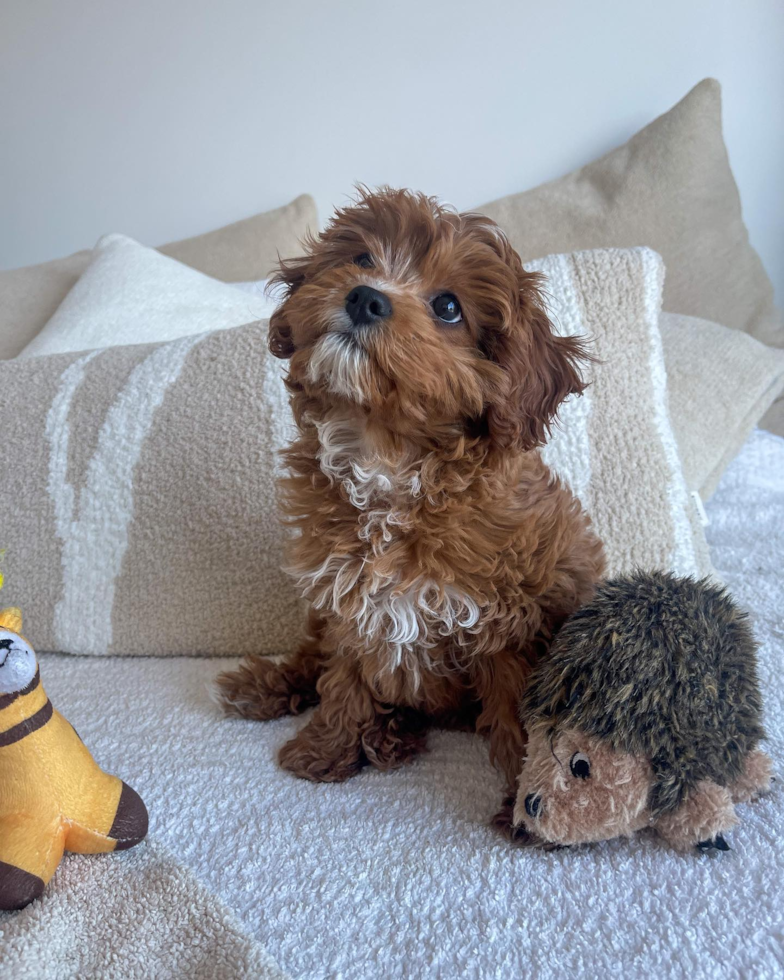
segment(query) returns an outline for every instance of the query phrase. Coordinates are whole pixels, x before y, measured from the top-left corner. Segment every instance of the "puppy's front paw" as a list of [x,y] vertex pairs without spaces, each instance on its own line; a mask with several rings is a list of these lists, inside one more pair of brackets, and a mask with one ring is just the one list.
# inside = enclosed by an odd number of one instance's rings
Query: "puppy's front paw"
[[247,657],[236,670],[220,674],[215,680],[213,690],[215,699],[225,713],[255,720],[268,720],[302,712],[317,702],[315,687],[307,688],[292,683],[292,671],[284,664],[279,664],[262,657]]
[[373,724],[363,732],[361,742],[366,759],[373,766],[381,770],[388,770],[398,768],[411,760],[426,748],[427,730],[427,722],[424,716],[414,710],[397,708],[385,713],[378,713]]
[[339,782],[344,781],[359,772],[362,764],[358,745],[352,749],[312,741],[299,735],[282,746],[279,755],[279,762],[281,766],[301,778],[317,782]]
[[500,810],[492,818],[491,825],[507,840],[516,847],[536,848],[548,851],[558,849],[558,845],[549,844],[531,833],[522,825],[515,826],[513,817],[515,798],[510,796],[505,799]]
[[523,826],[515,826],[513,821],[514,797],[507,797],[503,802],[501,809],[492,818],[491,825],[505,838],[510,842],[518,846],[527,846],[531,836]]

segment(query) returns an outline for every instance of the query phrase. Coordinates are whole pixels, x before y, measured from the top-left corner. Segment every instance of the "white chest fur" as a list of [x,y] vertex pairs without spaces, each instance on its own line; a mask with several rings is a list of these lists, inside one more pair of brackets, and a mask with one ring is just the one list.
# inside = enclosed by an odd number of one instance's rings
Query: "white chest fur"
[[450,636],[458,639],[478,630],[480,606],[459,588],[423,575],[412,579],[408,571],[402,585],[403,569],[395,559],[401,538],[416,533],[415,506],[421,494],[420,461],[410,457],[391,461],[373,453],[355,420],[337,416],[318,424],[320,467],[336,486],[340,486],[356,512],[356,537],[350,550],[329,552],[319,566],[297,575],[299,588],[315,607],[352,621],[360,641],[385,657],[389,670],[404,666],[413,671],[432,668],[431,650]]

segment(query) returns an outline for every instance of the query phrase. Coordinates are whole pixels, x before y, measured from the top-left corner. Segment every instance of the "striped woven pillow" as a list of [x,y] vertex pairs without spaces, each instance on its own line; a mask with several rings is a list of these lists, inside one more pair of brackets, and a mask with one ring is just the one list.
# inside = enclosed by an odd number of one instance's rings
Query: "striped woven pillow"
[[552,256],[525,264],[526,268],[542,272],[547,278],[549,313],[562,334],[584,334],[592,338],[597,361],[592,370],[592,383],[581,398],[569,400],[560,411],[561,423],[542,452],[546,461],[567,482],[586,507],[606,548],[610,575],[637,567],[670,569],[681,574],[707,574],[711,571],[698,497],[688,491],[668,411],[666,370],[658,324],[664,278],[664,263],[658,254],[647,248],[593,250]]
[[[0,364],[0,408],[5,428],[0,446],[0,546],[6,547],[4,603],[22,606],[38,649],[87,654],[148,655],[286,653],[297,643],[303,610],[281,568],[283,535],[275,508],[276,450],[286,443],[291,425],[280,365],[267,352],[265,323],[158,344],[54,355]],[[711,571],[697,510],[687,490],[667,412],[666,379],[657,323],[663,278],[663,261],[649,249],[605,250],[550,257],[531,265],[547,275],[552,313],[562,332],[593,335],[598,362],[588,393],[564,406],[563,422],[543,454],[585,502],[607,547],[611,572],[639,565],[702,575]]]

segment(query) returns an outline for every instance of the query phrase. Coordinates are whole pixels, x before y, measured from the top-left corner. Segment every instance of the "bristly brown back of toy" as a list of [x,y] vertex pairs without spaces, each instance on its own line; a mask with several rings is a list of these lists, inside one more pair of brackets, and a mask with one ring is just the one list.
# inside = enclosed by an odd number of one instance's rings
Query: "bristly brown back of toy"
[[756,661],[756,645],[746,616],[724,589],[707,580],[697,581],[660,572],[638,573],[601,584],[592,600],[569,619],[556,638],[550,654],[536,668],[520,711],[529,734],[528,754],[520,777],[514,820],[542,840],[562,844],[586,843],[631,834],[650,825],[675,848],[726,849],[723,835],[737,822],[733,803],[748,800],[769,788],[770,760],[756,747],[764,736]]

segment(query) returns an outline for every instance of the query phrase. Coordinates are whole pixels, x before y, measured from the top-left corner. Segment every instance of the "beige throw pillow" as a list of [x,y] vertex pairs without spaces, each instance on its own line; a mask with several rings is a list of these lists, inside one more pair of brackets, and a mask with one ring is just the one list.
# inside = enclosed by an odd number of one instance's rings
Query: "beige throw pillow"
[[784,390],[784,351],[768,347],[748,335],[708,321],[682,315],[662,313],[660,323],[668,382],[670,415],[679,447],[684,473],[690,489],[699,491],[703,500],[707,500],[715,489],[723,472],[739,451],[753,429]]
[[[223,655],[288,653],[298,641],[302,610],[283,571],[283,534],[275,508],[276,451],[287,443],[292,429],[280,364],[268,354],[265,323],[152,345],[119,347],[0,363],[0,413],[9,423],[0,442],[0,524],[6,549],[4,602],[20,605],[38,649],[86,654]],[[703,574],[710,570],[704,537],[685,483],[667,413],[664,365],[657,325],[664,265],[654,252],[637,248],[551,257],[535,264],[548,275],[553,312],[564,332],[593,334],[601,361],[587,396],[566,404],[563,424],[544,453],[585,502],[606,544],[611,572],[639,565]]]
[[678,104],[643,129],[622,146],[563,178],[476,208],[496,220],[507,233],[524,260],[551,253],[602,247],[648,246],[662,254],[667,270],[663,302],[664,310],[705,318],[748,333],[766,344],[784,347],[784,327],[781,314],[774,306],[772,286],[756,252],[752,249],[742,217],[738,191],[730,167],[721,127],[721,92],[719,82],[707,78],[692,89]]
[[[229,282],[259,279],[267,275],[277,261],[277,255],[294,255],[300,252],[300,242],[308,229],[315,230],[317,226],[316,204],[309,195],[301,195],[289,204],[199,236],[162,246],[160,251],[218,279]],[[91,250],[85,250],[64,258],[29,267],[0,272],[0,360],[13,358],[38,334],[89,264]]]
[[308,230],[315,232],[319,226],[315,202],[310,195],[303,194],[284,206],[228,225],[214,231],[159,247],[159,251],[208,275],[227,282],[249,281],[267,277],[277,265],[279,256],[286,257],[302,254],[301,242]]

